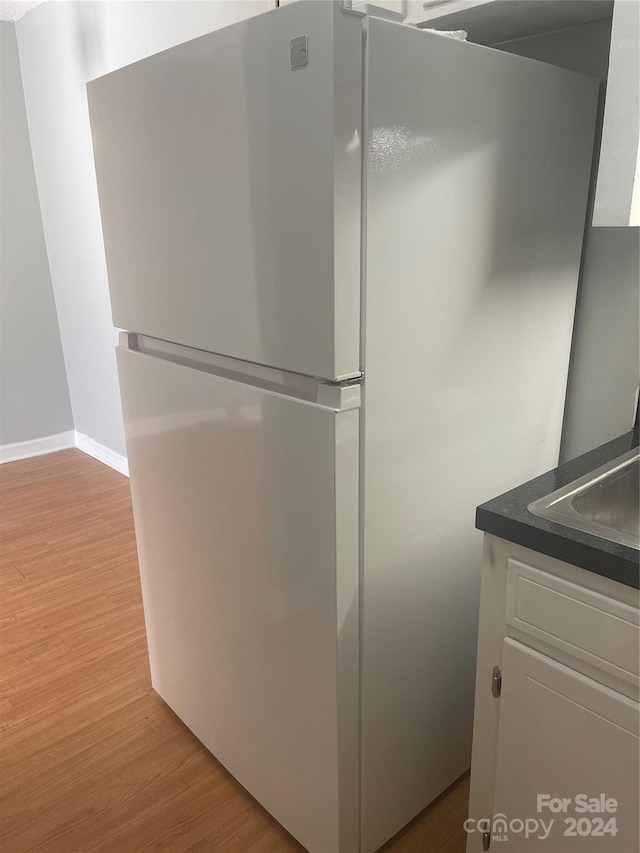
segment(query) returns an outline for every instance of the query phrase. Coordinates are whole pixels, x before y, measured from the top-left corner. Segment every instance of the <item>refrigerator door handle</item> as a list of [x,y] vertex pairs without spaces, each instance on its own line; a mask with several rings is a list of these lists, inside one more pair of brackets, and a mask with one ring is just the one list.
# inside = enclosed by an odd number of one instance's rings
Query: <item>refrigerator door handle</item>
[[139,352],[140,354],[180,364],[285,397],[289,397],[301,402],[321,408],[338,412],[361,408],[361,388],[359,382],[364,376],[344,382],[331,382],[317,378],[252,363],[158,339],[134,332],[120,331],[119,344],[122,349]]

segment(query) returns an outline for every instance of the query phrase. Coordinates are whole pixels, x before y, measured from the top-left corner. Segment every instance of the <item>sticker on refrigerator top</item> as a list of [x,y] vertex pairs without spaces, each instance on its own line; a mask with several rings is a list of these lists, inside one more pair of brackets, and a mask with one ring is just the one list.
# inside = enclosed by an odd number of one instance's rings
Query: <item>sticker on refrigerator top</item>
[[307,65],[308,61],[307,35],[302,36],[291,39],[290,44],[290,58],[291,68],[301,67]]

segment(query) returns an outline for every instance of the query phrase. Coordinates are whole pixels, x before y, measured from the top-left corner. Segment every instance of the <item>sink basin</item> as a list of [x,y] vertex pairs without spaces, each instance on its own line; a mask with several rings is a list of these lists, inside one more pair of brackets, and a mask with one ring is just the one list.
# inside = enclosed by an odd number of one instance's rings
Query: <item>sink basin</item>
[[639,506],[640,484],[639,478],[640,466],[640,451],[636,448],[564,487],[529,504],[528,510],[535,515],[596,536],[640,550],[640,510]]

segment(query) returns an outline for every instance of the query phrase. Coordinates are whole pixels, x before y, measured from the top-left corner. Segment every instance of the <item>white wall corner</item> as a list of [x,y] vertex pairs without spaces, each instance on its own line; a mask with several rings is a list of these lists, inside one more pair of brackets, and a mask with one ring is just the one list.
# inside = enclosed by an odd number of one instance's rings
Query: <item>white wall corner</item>
[[30,440],[0,445],[0,464],[47,454],[76,446],[76,434],[72,429],[61,433]]
[[117,471],[125,476],[129,476],[129,472],[128,461],[126,457],[115,452],[86,435],[75,430],[75,445],[78,449]]
[[89,455],[124,475],[129,477],[128,461],[126,457],[113,451],[89,437],[74,430],[70,430],[65,432],[36,439],[8,444],[0,445],[0,464],[21,460],[52,453],[65,449],[76,448]]

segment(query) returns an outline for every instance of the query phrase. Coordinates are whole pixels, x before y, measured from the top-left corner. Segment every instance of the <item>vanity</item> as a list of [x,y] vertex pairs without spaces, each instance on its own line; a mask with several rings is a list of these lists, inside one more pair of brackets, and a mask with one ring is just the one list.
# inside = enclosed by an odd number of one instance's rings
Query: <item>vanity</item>
[[485,532],[481,598],[469,819],[467,853],[485,850],[551,853],[630,853],[639,849],[640,708],[639,704],[640,644],[638,549],[638,451],[631,432],[477,508],[476,526]]

